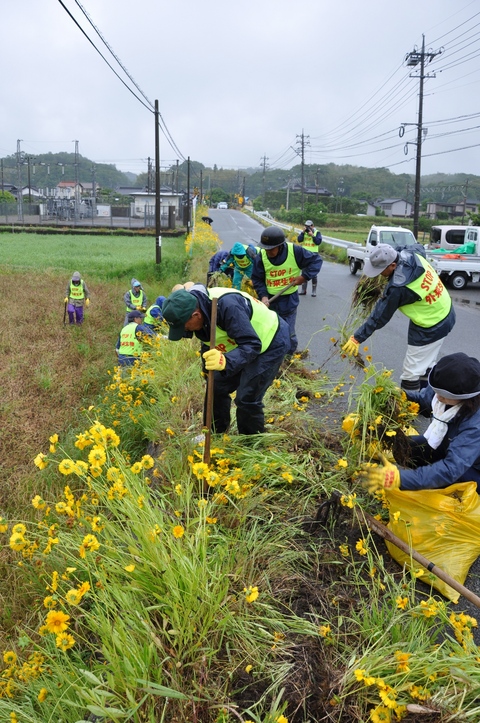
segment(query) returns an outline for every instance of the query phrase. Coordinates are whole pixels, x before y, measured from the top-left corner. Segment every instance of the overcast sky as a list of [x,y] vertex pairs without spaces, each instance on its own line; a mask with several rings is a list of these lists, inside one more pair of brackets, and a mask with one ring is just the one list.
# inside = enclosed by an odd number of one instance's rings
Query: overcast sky
[[[424,33],[427,52],[438,53],[425,69],[432,77],[425,80],[423,126],[428,129],[422,148],[422,174],[463,172],[480,175],[480,8],[478,0],[336,0],[244,0],[240,3],[226,0],[60,0],[3,0],[1,18],[3,60],[0,113],[0,157],[16,153],[18,138],[26,154],[75,150],[74,140],[78,140],[80,153],[94,161],[113,163],[122,171],[146,172],[148,156],[154,157],[154,120],[149,103],[156,99],[175,148],[161,135],[161,166],[189,157],[206,165],[233,168],[259,167],[264,156],[269,166],[287,169],[299,162],[300,136],[305,133],[305,162],[389,167],[394,173],[415,172],[419,79],[419,68],[407,68],[404,56],[421,46]],[[82,11],[82,7],[141,90],[135,89]],[[138,98],[118,79],[66,11],[64,5]],[[398,137],[401,124],[408,123],[403,138]]]

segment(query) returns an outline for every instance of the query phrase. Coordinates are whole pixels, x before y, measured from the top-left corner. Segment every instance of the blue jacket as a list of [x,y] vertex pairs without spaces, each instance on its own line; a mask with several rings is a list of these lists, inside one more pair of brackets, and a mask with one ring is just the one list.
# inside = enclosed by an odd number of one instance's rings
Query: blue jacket
[[215,272],[219,270],[221,265],[223,264],[229,255],[229,250],[220,250],[211,257],[209,261],[209,272]]
[[[440,458],[435,462],[413,469],[400,469],[400,475],[401,481],[400,488],[406,490],[443,488],[460,481],[480,481],[480,410],[463,419],[460,412],[448,422],[448,431],[439,447],[435,451]],[[429,386],[418,392],[409,392],[407,396],[409,400],[416,402],[420,405],[420,412],[426,416],[431,416],[431,404],[434,394],[433,388]]]
[[[404,249],[400,254],[396,269],[389,279],[382,297],[378,301],[368,319],[353,334],[354,338],[361,344],[376,331],[386,325],[390,320],[395,312],[402,306],[415,303],[420,299],[419,295],[406,286],[426,272],[415,254]],[[444,319],[433,326],[428,328],[419,326],[410,320],[408,330],[408,344],[414,346],[424,346],[435,342],[447,336],[455,324],[455,312],[452,304],[450,311]]]
[[[321,268],[323,261],[319,254],[310,251],[297,244],[293,245],[296,263],[301,270],[302,275],[306,281],[316,278]],[[273,296],[267,292],[265,281],[265,270],[262,257],[262,254],[258,253],[254,260],[254,265],[251,278],[252,283],[259,298]],[[287,315],[296,309],[299,304],[298,290],[293,293],[280,296],[273,304],[271,308],[281,316]],[[276,257],[269,261],[275,266],[279,266],[285,262],[288,252],[288,248],[285,242]]]

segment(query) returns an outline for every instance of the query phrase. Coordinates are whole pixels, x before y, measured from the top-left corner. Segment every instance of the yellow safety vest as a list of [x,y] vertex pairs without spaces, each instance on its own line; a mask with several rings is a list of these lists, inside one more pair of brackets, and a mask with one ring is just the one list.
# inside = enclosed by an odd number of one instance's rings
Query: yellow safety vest
[[[304,239],[301,245],[315,252],[319,253],[319,247],[317,243],[314,243],[313,238],[309,234],[305,232],[304,235]],[[317,231],[315,228],[313,228],[314,236],[316,235]]]
[[418,294],[421,298],[416,302],[399,307],[399,310],[409,318],[418,326],[425,328],[430,328],[446,318],[452,306],[452,301],[444,285],[436,272],[430,264],[420,254],[415,254],[416,258],[419,259],[426,272],[422,275],[405,286]]
[[123,327],[120,333],[120,337],[119,354],[125,356],[140,356],[143,350],[141,343],[135,334],[138,324],[134,322],[132,322]]
[[147,309],[143,323],[153,326],[157,326],[161,324],[162,320],[161,318],[155,318],[151,316],[151,311],[156,308],[160,309],[159,305],[155,304],[153,304]]
[[83,280],[80,280],[80,284],[75,286],[71,280],[70,285],[69,297],[73,299],[78,300],[85,298],[85,296],[83,284]]
[[[286,242],[288,253],[286,259],[283,264],[276,266],[271,263],[266,253],[265,249],[261,249],[261,253],[265,271],[265,283],[269,294],[274,295],[284,287],[286,286],[303,272],[297,264],[294,253],[294,246],[291,242]],[[298,289],[294,286],[285,291],[283,295],[293,294]]]
[[[131,304],[137,307],[143,307],[144,305],[144,299],[145,295],[143,291],[142,289],[140,293],[138,297],[134,295],[132,290],[130,290],[130,296]],[[125,307],[127,312],[132,311],[129,307]]]
[[[227,294],[232,293],[239,294],[251,302],[253,312],[250,322],[254,330],[261,341],[261,352],[264,352],[269,346],[278,329],[279,323],[279,318],[277,314],[260,301],[246,293],[232,289],[217,287],[208,289],[209,297],[218,299]],[[227,353],[238,346],[235,340],[230,338],[225,330],[216,325],[216,342],[215,347],[224,353]],[[211,345],[207,342],[207,346]]]

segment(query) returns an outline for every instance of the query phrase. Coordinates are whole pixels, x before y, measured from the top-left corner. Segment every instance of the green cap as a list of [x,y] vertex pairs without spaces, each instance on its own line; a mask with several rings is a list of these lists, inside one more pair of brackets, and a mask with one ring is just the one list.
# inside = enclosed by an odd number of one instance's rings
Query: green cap
[[185,333],[185,325],[192,315],[198,305],[197,298],[182,288],[171,294],[163,303],[162,312],[164,319],[169,323],[169,340],[176,341],[184,337]]

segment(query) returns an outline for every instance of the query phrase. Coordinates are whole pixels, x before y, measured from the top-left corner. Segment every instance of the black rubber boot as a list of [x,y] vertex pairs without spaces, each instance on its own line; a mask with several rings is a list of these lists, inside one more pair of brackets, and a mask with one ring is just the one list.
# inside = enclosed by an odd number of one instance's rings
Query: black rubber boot
[[302,284],[302,290],[297,293],[300,295],[306,295],[307,289],[307,283],[309,282],[306,282]]
[[312,282],[312,297],[316,297],[317,283]]
[[400,385],[403,390],[408,391],[420,391],[421,387],[421,384],[419,379],[417,380],[402,380]]

